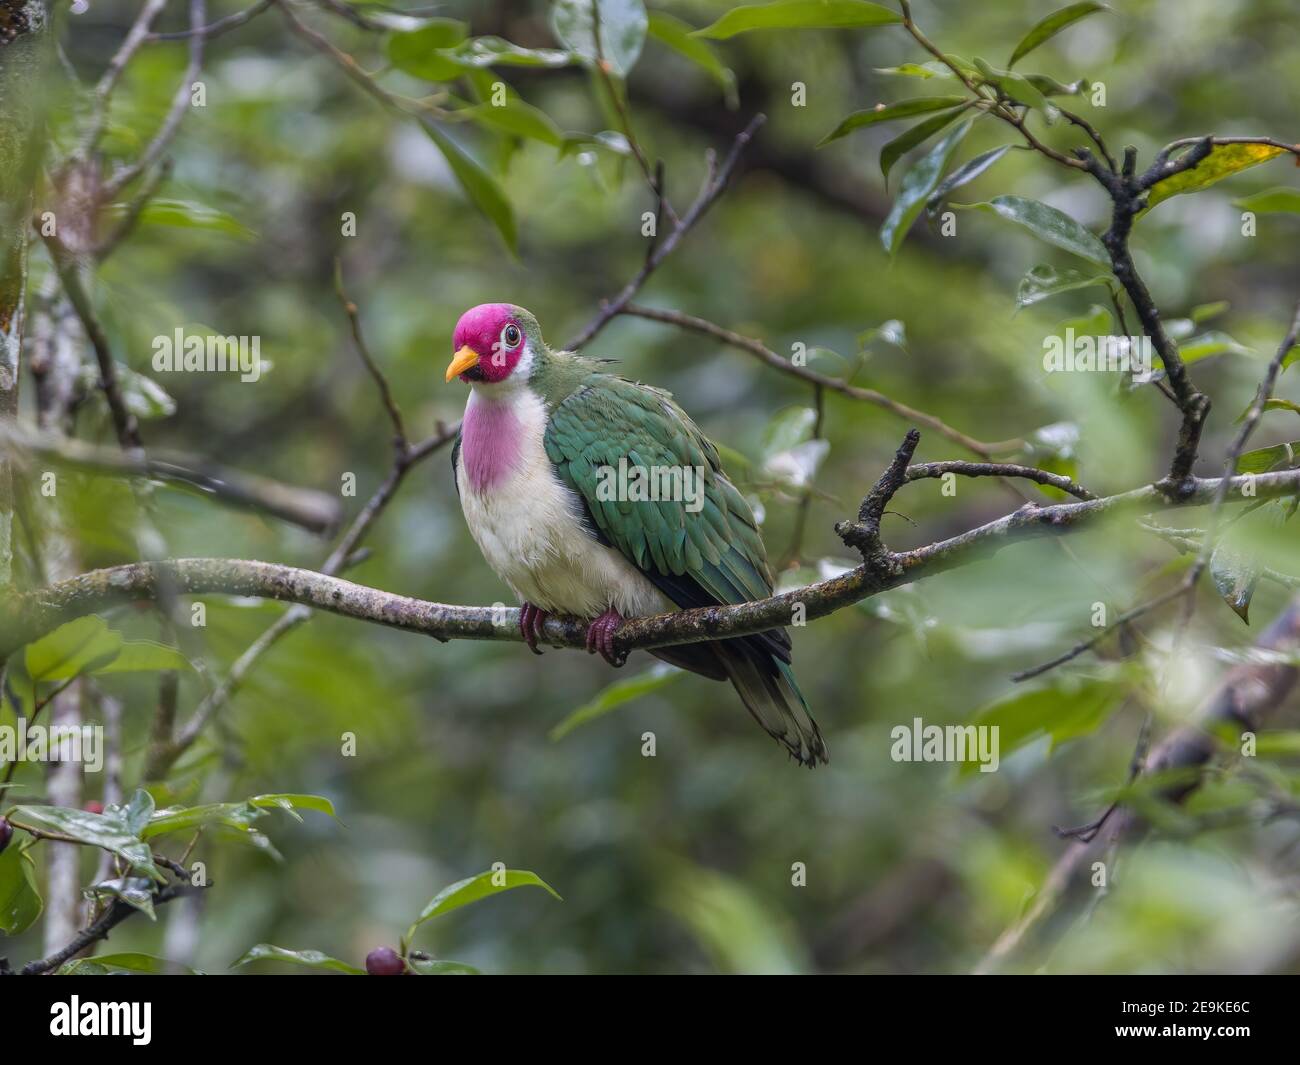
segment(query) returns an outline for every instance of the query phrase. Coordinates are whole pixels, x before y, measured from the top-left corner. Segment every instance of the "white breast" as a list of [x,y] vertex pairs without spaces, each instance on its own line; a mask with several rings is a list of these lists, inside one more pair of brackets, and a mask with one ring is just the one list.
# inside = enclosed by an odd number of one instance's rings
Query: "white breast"
[[[549,612],[592,618],[613,607],[626,618],[673,611],[676,607],[617,550],[598,543],[581,525],[583,506],[579,497],[557,479],[542,444],[547,418],[544,403],[525,388],[500,401],[510,403],[518,424],[519,456],[511,475],[480,491],[474,487],[466,473],[464,448],[457,464],[456,473],[462,507],[469,528],[486,561],[523,602],[529,602]],[[471,392],[470,405],[486,401],[477,390]]]

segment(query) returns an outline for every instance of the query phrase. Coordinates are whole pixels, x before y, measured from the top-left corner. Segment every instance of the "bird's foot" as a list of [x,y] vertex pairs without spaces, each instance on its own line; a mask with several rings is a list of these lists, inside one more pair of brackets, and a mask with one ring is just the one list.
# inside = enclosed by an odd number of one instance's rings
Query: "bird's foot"
[[543,625],[549,613],[530,603],[524,603],[521,608],[519,625],[524,641],[534,654],[541,656],[542,652],[538,647],[538,642],[542,635]]
[[613,640],[614,634],[621,625],[624,619],[618,611],[612,607],[588,624],[586,638],[586,646],[588,653],[599,653],[612,666],[618,668],[625,664],[627,655],[616,652]]

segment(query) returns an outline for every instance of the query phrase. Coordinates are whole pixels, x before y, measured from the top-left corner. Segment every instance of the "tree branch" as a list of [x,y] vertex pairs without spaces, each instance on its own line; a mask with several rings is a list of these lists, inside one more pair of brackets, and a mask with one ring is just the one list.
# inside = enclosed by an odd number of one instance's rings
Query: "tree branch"
[[[127,603],[154,599],[168,586],[185,595],[223,594],[274,599],[447,640],[454,639],[519,641],[518,610],[441,604],[378,590],[322,573],[268,562],[231,559],[184,559],[164,562],[142,562],[89,572],[0,602],[0,658],[72,619]],[[1001,518],[936,543],[902,552],[889,552],[876,564],[865,564],[836,577],[766,599],[626,620],[615,635],[616,647],[623,652],[750,634],[789,624],[798,605],[807,619],[820,618],[877,593],[983,559],[1012,543],[1072,533],[1095,525],[1102,517],[1212,502],[1220,488],[1220,479],[1194,479],[1182,498],[1174,501],[1155,484],[1098,499],[1039,506],[1030,503]],[[1256,499],[1268,499],[1300,492],[1300,468],[1252,476]],[[556,647],[585,647],[585,621],[551,618],[545,622],[543,638]],[[351,553],[343,543],[332,557],[344,562]],[[1249,478],[1234,477],[1228,487],[1240,491]]]
[[[1262,635],[1255,647],[1262,652],[1284,652],[1262,661],[1252,661],[1230,671],[1200,709],[1195,721],[1175,729],[1145,758],[1144,773],[1192,771],[1192,779],[1179,779],[1162,790],[1160,798],[1175,804],[1181,803],[1201,785],[1201,770],[1219,748],[1213,737],[1216,728],[1225,725],[1235,730],[1258,731],[1267,713],[1281,704],[1296,682],[1297,669],[1285,656],[1300,645],[1300,597],[1296,597]],[[992,972],[1014,952],[1037,922],[1056,906],[1071,888],[1081,887],[1091,864],[1121,843],[1143,834],[1147,824],[1131,809],[1121,808],[1105,821],[1104,830],[1086,839],[1075,840],[1060,857],[1024,915],[1002,932],[975,972]]]
[[712,167],[698,195],[686,213],[661,242],[655,246],[640,270],[615,297],[602,301],[599,311],[575,337],[565,346],[566,350],[577,350],[594,338],[612,319],[623,311],[654,271],[672,252],[680,241],[698,222],[726,188],[743,150],[766,120],[765,114],[755,114],[746,127],[735,138],[728,154],[719,168]]
[[341,516],[340,500],[328,493],[302,488],[255,475],[225,469],[204,459],[188,456],[156,454],[148,455],[137,449],[124,452],[46,433],[23,432],[0,425],[0,449],[20,457],[24,454],[67,464],[75,468],[113,475],[154,479],[192,486],[222,501],[285,521],[318,534],[328,533],[337,527]]
[[896,401],[876,390],[856,386],[791,362],[759,341],[698,317],[675,311],[626,304],[617,313],[661,322],[714,337],[733,347],[750,353],[767,365],[783,373],[853,399],[875,405],[901,419],[924,426],[975,454],[988,458],[996,454],[1012,451],[1023,445],[1021,440],[986,442],[975,439],[948,425],[935,416]]

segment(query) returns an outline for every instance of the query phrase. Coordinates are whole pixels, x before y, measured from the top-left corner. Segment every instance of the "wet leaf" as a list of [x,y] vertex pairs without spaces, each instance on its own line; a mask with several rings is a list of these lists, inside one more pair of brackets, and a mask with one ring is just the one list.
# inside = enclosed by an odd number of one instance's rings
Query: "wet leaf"
[[364,970],[314,950],[292,950],[265,943],[256,945],[232,964],[231,969],[257,961],[274,961],[285,962],[312,968],[323,969],[353,975],[365,975]]
[[409,943],[420,926],[428,921],[469,904],[502,892],[525,886],[534,886],[542,888],[556,899],[562,901],[557,892],[531,871],[502,869],[488,871],[457,882],[442,890],[428,902],[407,932],[405,942]]
[[1030,269],[1019,283],[1016,300],[1018,308],[1026,307],[1058,294],[1092,287],[1109,286],[1111,282],[1111,274],[1099,274],[1067,268],[1059,269],[1047,264],[1040,264]]
[[962,96],[936,96],[911,99],[854,112],[841,121],[837,127],[818,142],[817,147],[821,147],[840,138],[857,129],[884,122],[892,121],[940,110],[947,110],[961,105],[966,99]]
[[946,127],[962,114],[968,108],[964,105],[936,115],[912,127],[896,138],[885,145],[881,152],[880,163],[883,176],[887,182],[891,169],[901,157]]
[[570,713],[550,731],[549,738],[553,741],[558,741],[577,728],[643,696],[659,690],[682,676],[683,671],[666,663],[656,663],[643,673],[617,681],[605,687],[590,700]]
[[1144,214],[1158,204],[1176,195],[1197,192],[1239,172],[1267,161],[1282,153],[1283,148],[1265,144],[1227,144],[1214,146],[1206,158],[1196,166],[1158,182],[1150,189]]
[[[648,23],[645,7],[641,0],[593,0],[561,0],[552,0],[549,21],[555,36],[569,49],[590,63],[605,60],[612,74],[625,78],[640,56],[646,38]],[[597,20],[600,26],[598,36],[594,24]]]
[[897,197],[881,229],[880,236],[881,242],[892,257],[896,253],[908,231],[936,186],[953,152],[973,124],[969,119],[953,130],[904,174]]
[[996,215],[1023,227],[1044,241],[1077,255],[1109,270],[1110,260],[1103,244],[1091,231],[1062,211],[1039,201],[1006,194],[984,203],[956,205],[964,209],[979,209]]
[[450,168],[472,203],[496,228],[512,252],[517,251],[517,232],[513,210],[498,182],[458,144],[435,126],[424,124],[423,129],[445,157]]
[[826,29],[890,25],[901,22],[901,16],[888,8],[861,0],[777,0],[773,3],[750,5],[733,8],[709,26],[695,32],[696,36],[723,39],[754,30],[769,29]]
[[1074,23],[1090,15],[1107,9],[1105,5],[1089,0],[1084,2],[1072,4],[1056,11],[1046,17],[1034,26],[1019,43],[1008,62],[1008,67],[1013,66],[1020,59]]
[[736,78],[734,72],[723,64],[711,47],[702,40],[692,36],[692,26],[674,16],[661,11],[653,11],[649,13],[648,28],[649,35],[704,70],[718,85],[722,91],[729,107],[736,107]]

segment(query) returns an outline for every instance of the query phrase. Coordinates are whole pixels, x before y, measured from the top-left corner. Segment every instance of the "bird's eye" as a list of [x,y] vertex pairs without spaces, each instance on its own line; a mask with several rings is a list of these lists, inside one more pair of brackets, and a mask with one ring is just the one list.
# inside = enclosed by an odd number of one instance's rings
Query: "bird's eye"
[[508,324],[503,331],[502,336],[504,344],[509,348],[513,348],[519,343],[521,336],[519,328],[513,324]]

